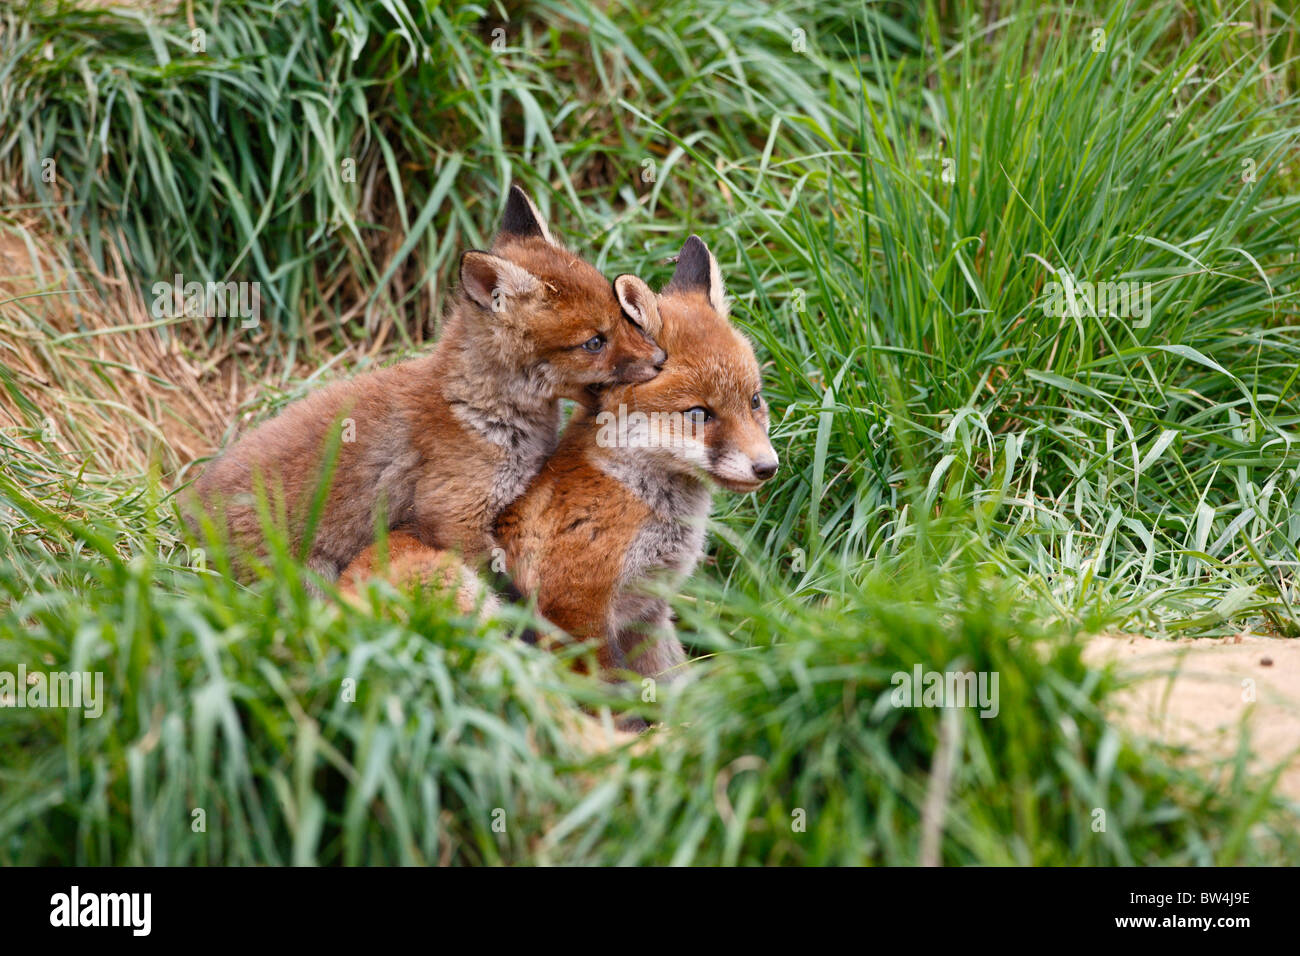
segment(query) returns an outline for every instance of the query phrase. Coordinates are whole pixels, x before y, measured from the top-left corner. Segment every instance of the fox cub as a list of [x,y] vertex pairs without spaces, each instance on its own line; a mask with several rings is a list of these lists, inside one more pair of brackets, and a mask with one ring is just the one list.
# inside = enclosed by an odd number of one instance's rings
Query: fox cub
[[[594,644],[598,663],[605,673],[626,669],[648,676],[662,674],[685,660],[682,646],[675,636],[668,602],[645,587],[658,578],[674,589],[692,572],[702,553],[713,484],[737,492],[752,492],[775,474],[779,461],[768,437],[769,413],[761,392],[761,373],[750,344],[728,321],[723,285],[716,261],[700,238],[691,236],[680,251],[674,275],[658,298],[659,342],[669,353],[663,372],[650,382],[610,387],[601,393],[598,406],[579,409],[566,429],[558,447],[524,495],[504,510],[494,525],[510,577],[521,593],[535,595],[540,610],[550,621],[578,639]],[[416,580],[445,586],[453,580],[443,556],[410,540],[390,540],[389,578],[407,583]],[[344,574],[350,588],[376,566],[372,549]]]
[[333,429],[342,430],[332,480],[308,555],[308,566],[330,581],[374,539],[380,508],[389,528],[400,529],[419,542],[477,559],[490,547],[491,528],[498,513],[522,493],[556,445],[560,398],[583,399],[589,386],[648,382],[658,373],[666,354],[644,330],[658,328],[656,297],[635,275],[619,275],[612,284],[591,265],[560,246],[524,191],[513,187],[491,252],[467,251],[460,261],[460,286],[451,303],[442,336],[431,354],[315,391],[246,435],[208,466],[195,485],[197,503],[225,528],[238,551],[261,552],[262,532],[256,498],[259,488],[286,513],[291,544],[300,549],[322,474],[321,459]]

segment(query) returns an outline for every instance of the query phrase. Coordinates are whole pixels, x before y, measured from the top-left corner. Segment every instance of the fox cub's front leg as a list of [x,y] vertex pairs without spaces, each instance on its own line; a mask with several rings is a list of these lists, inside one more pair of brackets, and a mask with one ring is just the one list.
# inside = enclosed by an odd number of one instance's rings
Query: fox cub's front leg
[[641,619],[618,626],[614,640],[625,667],[644,677],[651,677],[661,681],[670,681],[680,676],[686,657],[683,646],[677,637],[670,610],[667,605],[657,603],[651,614]]

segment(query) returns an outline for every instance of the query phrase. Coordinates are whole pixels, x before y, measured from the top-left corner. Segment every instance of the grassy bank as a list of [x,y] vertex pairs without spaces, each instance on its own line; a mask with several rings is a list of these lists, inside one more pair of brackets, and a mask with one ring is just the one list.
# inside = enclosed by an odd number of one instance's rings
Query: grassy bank
[[[102,670],[107,699],[103,718],[50,710],[4,710],[0,757],[0,862],[1238,863],[1296,861],[1295,813],[1241,757],[1212,774],[1116,731],[1106,710],[1116,677],[1083,664],[1076,638],[1092,632],[1300,637],[1294,590],[1300,535],[1296,291],[1300,214],[1294,18],[1279,6],[1187,3],[1134,14],[1131,4],[521,3],[488,8],[322,2],[195,4],[193,15],[16,4],[0,19],[0,227],[0,331],[0,668]],[[758,497],[719,497],[709,559],[676,607],[698,658],[684,686],[641,705],[665,727],[634,744],[584,724],[573,707],[608,695],[509,637],[510,621],[483,627],[397,597],[368,614],[310,599],[288,560],[252,589],[231,585],[185,547],[169,501],[195,456],[314,385],[420,347],[430,339],[460,251],[486,242],[510,179],[528,184],[563,236],[608,272],[635,271],[658,286],[685,234],[699,231],[719,256],[738,320],[760,345],[782,472]],[[175,275],[262,283],[261,323],[153,317],[150,289]],[[893,675],[916,667],[999,674],[998,714],[891,706]],[[1059,291],[1068,277],[1136,290],[1110,313]]]

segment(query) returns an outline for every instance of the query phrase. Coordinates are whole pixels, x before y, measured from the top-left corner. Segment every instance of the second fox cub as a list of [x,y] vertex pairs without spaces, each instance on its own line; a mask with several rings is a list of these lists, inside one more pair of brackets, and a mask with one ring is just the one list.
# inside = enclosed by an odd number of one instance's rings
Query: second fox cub
[[333,478],[310,549],[309,566],[331,580],[373,540],[381,508],[389,528],[405,530],[421,542],[476,558],[489,547],[493,519],[524,490],[556,444],[560,397],[582,398],[588,386],[640,382],[653,378],[666,355],[642,330],[658,326],[654,294],[639,277],[622,274],[611,284],[597,270],[558,244],[528,197],[515,186],[509,194],[503,224],[490,252],[469,251],[460,260],[460,288],[451,305],[445,328],[433,354],[320,389],[248,434],[207,467],[195,486],[199,500],[243,551],[261,551],[262,529],[256,497],[261,487],[287,511],[291,543],[301,547],[331,429],[343,431]]
[[[673,589],[692,572],[702,553],[713,484],[741,493],[755,490],[776,473],[778,460],[768,437],[769,413],[761,392],[761,374],[750,343],[728,322],[724,290],[716,261],[702,241],[692,235],[681,250],[674,275],[657,300],[661,329],[656,338],[669,355],[661,375],[643,384],[611,387],[602,394],[598,409],[578,410],[555,452],[524,495],[505,510],[496,522],[496,538],[505,553],[507,571],[520,591],[536,596],[540,612],[571,635],[596,646],[598,662],[605,672],[628,669],[643,675],[660,674],[684,661],[684,651],[673,630],[668,602],[648,588],[657,578]],[[444,583],[439,554],[400,540],[391,542],[390,578]],[[374,567],[374,552],[367,552],[344,576],[350,587]]]

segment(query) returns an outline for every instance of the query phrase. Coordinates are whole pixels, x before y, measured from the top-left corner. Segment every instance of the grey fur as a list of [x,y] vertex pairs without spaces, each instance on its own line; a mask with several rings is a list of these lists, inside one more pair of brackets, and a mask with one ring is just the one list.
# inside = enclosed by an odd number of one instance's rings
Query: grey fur
[[599,462],[604,470],[627,486],[652,509],[652,517],[641,528],[625,555],[608,628],[614,636],[622,665],[644,676],[672,679],[671,670],[685,661],[685,652],[675,633],[668,601],[650,588],[676,591],[693,571],[703,553],[707,521],[713,497],[707,484],[691,475],[668,472],[643,456],[630,456],[611,456]]
[[[495,516],[521,495],[555,449],[558,439],[559,405],[554,396],[556,385],[550,367],[544,363],[524,369],[513,368],[507,361],[493,361],[489,355],[465,353],[462,373],[448,379],[444,390],[452,411],[463,424],[504,450],[504,457],[496,469],[488,495],[488,512]],[[500,343],[506,353],[510,348],[509,343]]]

